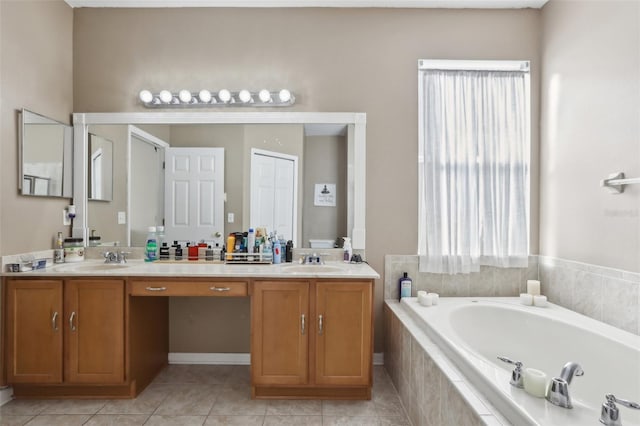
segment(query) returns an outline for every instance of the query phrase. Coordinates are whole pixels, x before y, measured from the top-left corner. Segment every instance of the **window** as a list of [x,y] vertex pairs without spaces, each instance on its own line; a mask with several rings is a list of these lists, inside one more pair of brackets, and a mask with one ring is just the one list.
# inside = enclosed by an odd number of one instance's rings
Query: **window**
[[419,65],[419,240],[420,271],[451,274],[479,271],[480,265],[504,267],[526,267],[528,259],[529,233],[530,86],[529,79],[529,63],[525,61],[436,61],[420,60]]

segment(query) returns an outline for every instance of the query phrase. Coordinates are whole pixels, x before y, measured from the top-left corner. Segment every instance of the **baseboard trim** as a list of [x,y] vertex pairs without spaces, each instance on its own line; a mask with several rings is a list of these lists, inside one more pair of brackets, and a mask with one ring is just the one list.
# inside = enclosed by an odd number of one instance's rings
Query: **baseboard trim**
[[[169,353],[168,358],[169,364],[177,364],[230,365],[250,365],[250,354],[246,353]],[[384,365],[384,353],[373,353],[373,365]]]
[[207,365],[205,364],[218,365],[250,365],[250,354],[246,353],[169,353],[168,358],[169,364],[200,364]]
[[384,365],[384,353],[374,353],[373,356],[373,364],[379,366]]
[[6,387],[8,388],[0,389],[0,406],[1,406],[12,400],[13,390],[11,387]]

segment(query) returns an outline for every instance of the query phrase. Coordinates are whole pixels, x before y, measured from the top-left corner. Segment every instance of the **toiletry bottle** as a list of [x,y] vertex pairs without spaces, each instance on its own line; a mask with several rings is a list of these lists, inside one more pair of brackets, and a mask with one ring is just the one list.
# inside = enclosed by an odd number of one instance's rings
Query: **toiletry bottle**
[[205,253],[205,260],[208,261],[213,261],[214,259],[214,251],[210,245],[206,248]]
[[158,247],[162,247],[162,246],[165,241],[165,230],[164,226],[157,226],[156,229],[156,233],[157,245]]
[[267,237],[263,243],[262,250],[263,253],[262,260],[271,261],[273,262],[273,256],[271,243]]
[[159,259],[162,260],[169,260],[170,256],[170,247],[169,247],[167,242],[162,242],[161,245],[159,252]]
[[183,250],[180,244],[177,244],[175,251],[175,260],[178,261],[182,260],[183,258]]
[[274,242],[273,243],[273,264],[277,264],[281,263],[281,246],[280,241],[276,238]]
[[352,248],[351,244],[350,239],[349,237],[343,237],[344,241],[344,243],[343,247],[344,251],[343,258],[344,262],[350,262],[352,255]]
[[235,233],[230,233],[227,240],[227,247],[226,245],[227,255],[226,260],[231,261],[229,260],[233,260],[233,253],[235,249]]
[[412,295],[412,281],[407,272],[404,272],[402,278],[400,278],[399,283],[399,291],[400,299],[404,298],[405,297],[411,297]]
[[156,231],[156,226],[149,226],[148,229],[148,234],[146,239],[145,254],[145,261],[150,262],[157,260],[158,256],[157,249],[158,251]]
[[64,244],[63,236],[62,232],[58,232],[57,237],[55,242],[54,253],[54,263],[64,263],[64,248],[63,244]]
[[287,263],[291,263],[293,258],[293,242],[292,240],[288,240],[286,244],[286,253],[285,260]]
[[247,253],[251,254],[255,252],[255,233],[254,228],[249,228],[248,232]]
[[193,241],[190,245],[188,242],[188,260],[191,261],[198,261],[199,249],[198,245],[194,242]]

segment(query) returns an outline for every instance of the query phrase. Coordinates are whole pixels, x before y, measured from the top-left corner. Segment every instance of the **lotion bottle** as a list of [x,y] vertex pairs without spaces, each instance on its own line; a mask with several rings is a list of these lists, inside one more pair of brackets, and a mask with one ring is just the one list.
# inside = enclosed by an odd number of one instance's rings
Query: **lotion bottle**
[[401,299],[405,297],[411,297],[412,295],[412,279],[409,277],[407,272],[404,272],[402,278],[400,278],[399,283],[399,298]]

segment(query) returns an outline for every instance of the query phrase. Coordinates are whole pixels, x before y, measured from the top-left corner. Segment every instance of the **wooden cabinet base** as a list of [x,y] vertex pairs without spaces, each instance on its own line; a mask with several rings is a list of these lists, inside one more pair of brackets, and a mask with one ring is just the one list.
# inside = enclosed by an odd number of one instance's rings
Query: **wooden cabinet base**
[[272,387],[252,386],[252,398],[257,399],[314,399],[337,400],[371,400],[371,387],[308,387]]
[[65,384],[35,385],[13,384],[13,395],[15,398],[60,399],[70,398],[79,399],[101,399],[105,398],[116,399],[124,399],[136,397],[136,383],[132,382],[127,384],[103,385],[69,385]]

